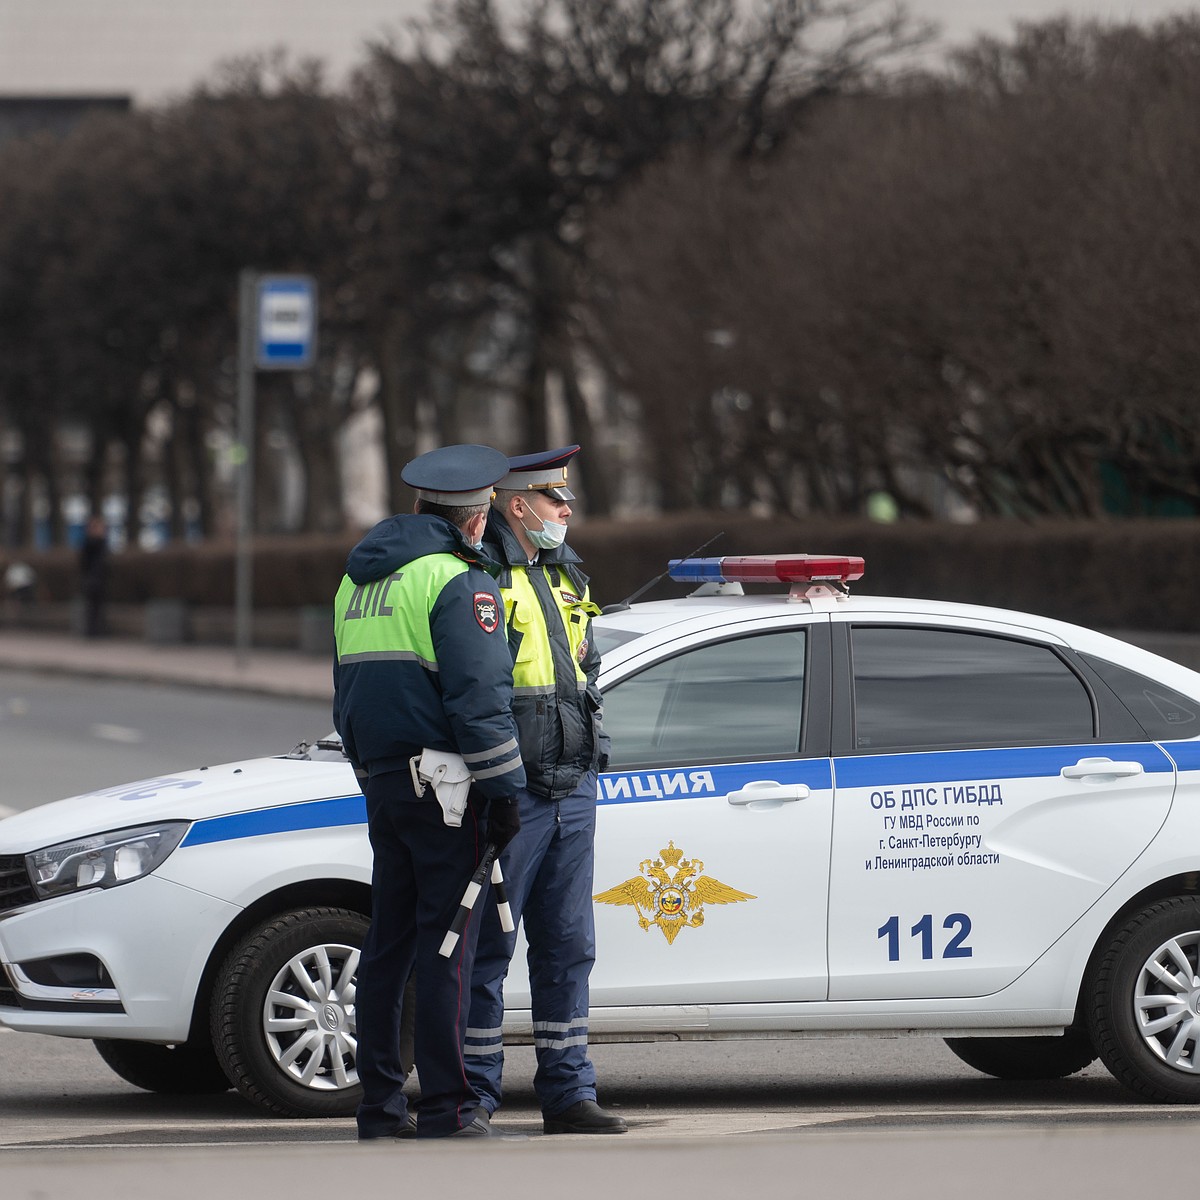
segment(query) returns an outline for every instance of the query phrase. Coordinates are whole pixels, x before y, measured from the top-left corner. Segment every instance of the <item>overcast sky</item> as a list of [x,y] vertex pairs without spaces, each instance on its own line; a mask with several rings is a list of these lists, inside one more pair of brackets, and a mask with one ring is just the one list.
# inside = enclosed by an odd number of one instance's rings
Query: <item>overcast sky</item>
[[[219,59],[284,43],[297,54],[325,59],[335,80],[360,58],[363,42],[408,15],[425,10],[425,0],[0,0],[0,94],[132,93],[139,102],[150,102],[184,91],[209,74]],[[1106,19],[1150,21],[1170,13],[1198,10],[1199,5],[1181,0],[909,0],[910,11],[942,23],[947,41],[961,41],[983,31],[1007,36],[1015,20],[1036,20],[1067,13]]]

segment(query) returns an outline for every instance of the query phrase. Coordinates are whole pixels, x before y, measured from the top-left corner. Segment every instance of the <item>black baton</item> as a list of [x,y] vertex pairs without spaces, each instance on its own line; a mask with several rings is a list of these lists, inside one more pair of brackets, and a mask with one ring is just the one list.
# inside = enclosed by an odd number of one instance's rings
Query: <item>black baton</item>
[[498,856],[494,860],[491,875],[491,881],[495,892],[501,928],[505,932],[513,932],[515,928],[507,895],[506,887],[502,873],[500,860]]
[[[440,955],[447,958],[451,956],[476,902],[487,881],[494,864],[498,869],[497,849],[494,843],[488,843],[482,857],[465,890],[454,918],[439,950]],[[511,914],[508,919],[511,925]]]

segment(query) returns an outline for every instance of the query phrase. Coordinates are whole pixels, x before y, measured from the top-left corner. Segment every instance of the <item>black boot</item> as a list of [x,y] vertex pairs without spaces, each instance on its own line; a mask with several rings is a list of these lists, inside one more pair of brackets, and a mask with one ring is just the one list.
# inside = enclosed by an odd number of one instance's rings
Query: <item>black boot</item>
[[581,1100],[557,1115],[544,1117],[544,1134],[617,1134],[626,1132],[628,1127],[623,1118],[607,1113],[592,1099]]
[[489,1112],[484,1108],[479,1106],[475,1112],[470,1122],[449,1136],[457,1138],[485,1138],[515,1140],[526,1140],[526,1135],[519,1133],[499,1130],[491,1125]]

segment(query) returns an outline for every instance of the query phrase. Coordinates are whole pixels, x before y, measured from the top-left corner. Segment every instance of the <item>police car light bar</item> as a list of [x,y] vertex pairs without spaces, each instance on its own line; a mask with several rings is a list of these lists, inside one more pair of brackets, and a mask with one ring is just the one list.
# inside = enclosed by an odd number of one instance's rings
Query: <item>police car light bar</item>
[[820,582],[848,582],[861,578],[866,567],[861,557],[797,554],[780,556],[761,555],[671,560],[668,568],[670,577],[677,582],[722,583],[745,582],[772,582],[795,583]]

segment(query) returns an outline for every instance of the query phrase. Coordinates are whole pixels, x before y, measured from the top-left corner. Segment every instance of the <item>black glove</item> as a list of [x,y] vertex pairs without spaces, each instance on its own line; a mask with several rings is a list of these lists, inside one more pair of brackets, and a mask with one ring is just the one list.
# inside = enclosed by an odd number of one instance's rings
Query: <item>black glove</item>
[[520,830],[521,822],[517,799],[514,797],[507,800],[490,800],[487,821],[487,833],[488,841],[495,845],[498,853],[504,849]]

